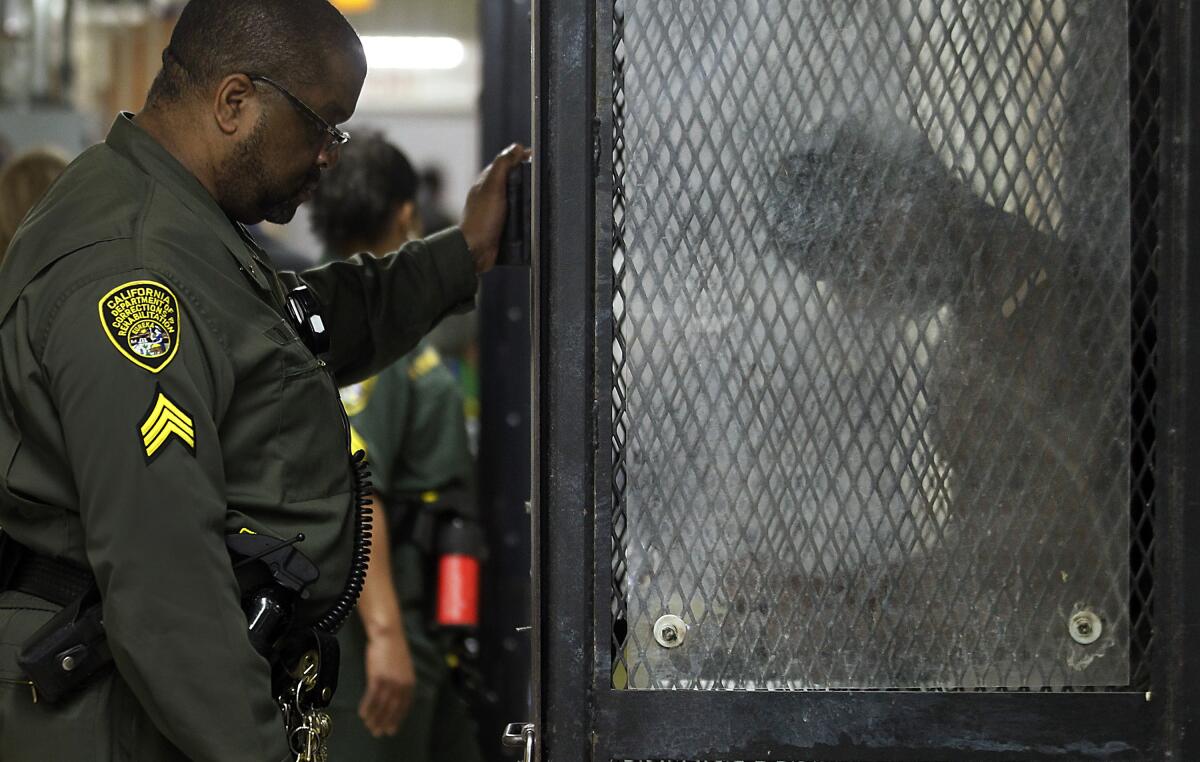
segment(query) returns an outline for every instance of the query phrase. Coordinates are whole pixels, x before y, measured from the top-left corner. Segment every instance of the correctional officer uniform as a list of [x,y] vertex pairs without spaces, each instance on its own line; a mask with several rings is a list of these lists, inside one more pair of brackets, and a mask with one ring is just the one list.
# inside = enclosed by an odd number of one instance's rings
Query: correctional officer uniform
[[34,553],[80,564],[94,574],[103,602],[104,625],[117,669],[59,707],[34,702],[15,661],[18,648],[58,608],[23,592],[0,592],[0,760],[277,760],[288,754],[279,711],[271,696],[268,664],[251,648],[224,537],[245,529],[282,538],[305,535],[297,547],[321,569],[298,616],[311,623],[338,597],[349,574],[354,527],[346,426],[335,388],[370,376],[410,349],[440,316],[471,301],[477,281],[462,233],[452,230],[380,259],[357,258],[305,272],[301,277],[323,303],[332,347],[324,362],[313,356],[284,315],[284,291],[266,258],[240,226],[229,220],[194,176],[126,115],[119,115],[106,141],[78,159],[24,222],[0,273],[0,526]]
[[473,464],[468,445],[462,394],[455,379],[432,347],[422,347],[372,378],[342,389],[342,399],[352,425],[352,439],[368,453],[376,488],[389,513],[394,580],[416,676],[415,695],[408,714],[395,737],[372,738],[356,712],[366,686],[365,663],[366,634],[357,615],[338,633],[343,655],[339,691],[331,708],[335,731],[329,740],[331,758],[360,761],[465,762],[480,759],[475,723],[454,684],[444,644],[428,629],[434,582],[430,573],[432,530],[422,513],[454,494],[460,495],[453,507],[470,516],[475,512],[467,497],[473,478]]

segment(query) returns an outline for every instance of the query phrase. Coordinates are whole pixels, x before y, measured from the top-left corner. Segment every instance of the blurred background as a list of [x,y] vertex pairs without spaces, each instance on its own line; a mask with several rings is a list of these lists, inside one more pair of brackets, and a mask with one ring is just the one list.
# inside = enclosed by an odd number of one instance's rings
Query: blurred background
[[[0,0],[0,130],[13,151],[48,143],[72,153],[102,139],[118,110],[139,111],[183,2],[176,0]],[[444,193],[457,207],[478,170],[480,150],[481,31],[477,0],[342,0],[336,2],[363,36],[371,70],[350,129],[376,128],[403,148],[421,169],[436,169],[444,179]],[[303,209],[294,224],[269,231],[301,252],[315,255],[316,243],[309,231]]]
[[[484,162],[512,141],[530,142],[529,0],[333,0],[363,37],[370,72],[349,131],[378,130],[401,148],[422,175],[440,177],[440,192],[426,188],[420,198],[422,215],[457,220],[467,190]],[[529,719],[529,531],[526,504],[529,493],[529,313],[528,270],[514,269],[489,273],[480,292],[480,309],[463,319],[441,326],[433,339],[463,387],[469,430],[478,461],[478,497],[487,535],[488,555],[484,573],[479,668],[483,679],[471,698],[486,759],[503,759],[498,739],[505,723]],[[140,110],[183,2],[179,0],[0,0],[0,164],[17,152],[49,146],[71,157],[103,139],[117,112]],[[302,207],[293,223],[258,231],[311,262],[319,258],[319,247],[310,229],[307,209]]]

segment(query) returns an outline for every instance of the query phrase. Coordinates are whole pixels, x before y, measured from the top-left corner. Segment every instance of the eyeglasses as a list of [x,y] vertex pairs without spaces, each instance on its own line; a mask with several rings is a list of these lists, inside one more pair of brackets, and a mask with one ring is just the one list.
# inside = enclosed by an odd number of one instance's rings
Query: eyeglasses
[[325,141],[322,146],[323,151],[331,151],[338,149],[350,141],[350,135],[330,124],[302,101],[281,85],[269,78],[261,75],[248,74],[249,80],[264,82],[278,91],[299,111],[308,118],[325,133]]

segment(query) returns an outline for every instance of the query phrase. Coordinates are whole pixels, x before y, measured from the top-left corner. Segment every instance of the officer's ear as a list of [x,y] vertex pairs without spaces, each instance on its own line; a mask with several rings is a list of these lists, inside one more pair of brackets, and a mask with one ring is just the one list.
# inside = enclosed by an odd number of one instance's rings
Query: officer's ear
[[261,99],[253,81],[246,74],[229,74],[219,82],[214,98],[213,107],[214,118],[218,128],[224,135],[231,136],[241,133],[249,135],[257,123],[261,106]]

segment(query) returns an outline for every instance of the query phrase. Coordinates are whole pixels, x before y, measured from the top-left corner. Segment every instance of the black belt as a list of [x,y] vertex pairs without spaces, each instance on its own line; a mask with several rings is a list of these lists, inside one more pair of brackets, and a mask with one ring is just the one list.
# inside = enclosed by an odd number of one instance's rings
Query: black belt
[[65,606],[79,599],[95,585],[94,578],[90,572],[73,563],[36,554],[26,549],[22,549],[22,556],[18,561],[6,589],[19,591],[45,600],[61,606]]

